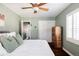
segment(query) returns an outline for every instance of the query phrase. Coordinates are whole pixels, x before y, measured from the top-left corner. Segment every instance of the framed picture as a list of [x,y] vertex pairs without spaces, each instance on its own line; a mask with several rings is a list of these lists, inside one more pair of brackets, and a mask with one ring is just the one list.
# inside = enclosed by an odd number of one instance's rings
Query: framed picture
[[0,15],[0,26],[4,26],[5,24],[5,15],[1,14]]

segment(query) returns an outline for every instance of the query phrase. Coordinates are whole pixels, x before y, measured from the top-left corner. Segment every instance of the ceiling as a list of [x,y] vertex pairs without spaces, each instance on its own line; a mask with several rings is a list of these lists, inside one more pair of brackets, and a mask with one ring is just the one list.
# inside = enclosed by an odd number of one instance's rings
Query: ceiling
[[33,9],[20,9],[23,7],[28,7],[32,6],[28,3],[4,3],[4,5],[13,11],[17,14],[21,16],[22,17],[55,17],[60,13],[69,5],[71,4],[69,3],[48,3],[42,6],[43,7],[45,7],[49,9],[46,13],[46,11],[38,10],[38,13],[36,14],[33,13]]

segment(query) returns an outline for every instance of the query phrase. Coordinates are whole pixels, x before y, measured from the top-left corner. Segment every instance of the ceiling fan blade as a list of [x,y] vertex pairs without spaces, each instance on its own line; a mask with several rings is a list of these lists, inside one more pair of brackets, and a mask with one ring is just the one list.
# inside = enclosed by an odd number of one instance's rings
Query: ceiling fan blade
[[37,5],[39,6],[41,6],[48,3],[41,3],[39,4]]
[[32,4],[34,3],[29,3],[33,6],[31,7],[38,7],[38,4],[36,3]]
[[29,3],[33,6],[35,5],[33,3]]
[[39,7],[39,9],[40,9],[44,11],[48,11],[48,8]]
[[22,7],[22,9],[29,9],[33,7],[31,7]]

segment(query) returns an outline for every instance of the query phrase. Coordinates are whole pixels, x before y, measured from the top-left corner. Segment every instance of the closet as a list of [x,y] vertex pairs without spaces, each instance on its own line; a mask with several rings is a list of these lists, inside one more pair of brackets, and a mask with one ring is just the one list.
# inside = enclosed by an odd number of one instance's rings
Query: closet
[[30,39],[31,37],[31,22],[29,21],[23,21],[22,19],[21,24],[21,34],[23,39]]
[[51,30],[54,25],[55,27],[55,21],[53,20],[49,21],[51,20],[43,20],[39,21],[39,38],[43,40],[45,40],[50,43],[51,41],[52,43],[52,31]]

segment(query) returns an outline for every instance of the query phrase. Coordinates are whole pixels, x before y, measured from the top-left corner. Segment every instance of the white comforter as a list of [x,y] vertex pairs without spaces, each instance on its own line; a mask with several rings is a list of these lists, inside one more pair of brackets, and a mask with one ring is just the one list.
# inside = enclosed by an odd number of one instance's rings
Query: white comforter
[[13,51],[12,53],[8,54],[8,56],[54,56],[54,54],[50,48],[47,42],[48,41],[42,40],[24,40],[24,43]]

